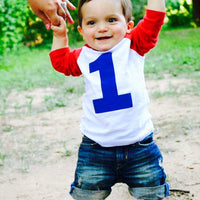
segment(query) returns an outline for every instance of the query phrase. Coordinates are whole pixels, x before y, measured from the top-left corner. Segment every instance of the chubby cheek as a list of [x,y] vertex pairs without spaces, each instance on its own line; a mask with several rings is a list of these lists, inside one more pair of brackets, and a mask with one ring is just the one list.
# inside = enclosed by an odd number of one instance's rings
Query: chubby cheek
[[122,26],[120,27],[118,27],[116,31],[115,29],[116,36],[117,35],[120,37],[126,36],[125,35],[127,32],[127,28],[125,25],[124,27]]
[[[93,31],[90,27],[90,29],[83,27],[81,31],[81,33],[83,37],[84,41],[85,40],[89,38],[93,37],[94,33],[94,29]],[[80,31],[79,30],[79,32],[80,32]]]

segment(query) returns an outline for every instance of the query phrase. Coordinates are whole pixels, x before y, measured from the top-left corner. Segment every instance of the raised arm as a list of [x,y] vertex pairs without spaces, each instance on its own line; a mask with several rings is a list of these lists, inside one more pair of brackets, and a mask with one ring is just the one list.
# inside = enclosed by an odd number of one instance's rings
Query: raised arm
[[165,12],[165,0],[148,0],[147,5],[147,9],[158,11],[162,11]]

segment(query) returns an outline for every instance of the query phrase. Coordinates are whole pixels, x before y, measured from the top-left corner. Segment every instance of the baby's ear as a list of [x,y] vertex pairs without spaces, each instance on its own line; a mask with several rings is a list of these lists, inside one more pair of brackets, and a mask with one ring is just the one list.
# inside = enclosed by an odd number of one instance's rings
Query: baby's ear
[[133,21],[129,21],[127,24],[127,33],[130,33],[134,26],[134,22]]
[[78,26],[77,28],[80,34],[82,35],[82,30],[81,26]]

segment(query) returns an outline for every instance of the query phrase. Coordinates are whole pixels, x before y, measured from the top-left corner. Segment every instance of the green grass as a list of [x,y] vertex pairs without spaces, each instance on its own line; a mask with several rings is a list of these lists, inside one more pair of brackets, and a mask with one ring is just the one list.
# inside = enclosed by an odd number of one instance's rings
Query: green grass
[[4,88],[8,90],[14,88],[18,90],[27,90],[30,88],[41,87],[45,87],[54,82],[60,82],[64,77],[54,71],[51,66],[50,63],[48,55],[49,51],[44,49],[31,49],[23,47],[20,51],[16,52],[12,52],[9,54],[4,56],[0,63],[0,89]]
[[156,77],[163,77],[163,74],[170,74],[174,76],[185,76],[189,77],[195,72],[200,72],[200,61],[199,57],[200,53],[200,28],[196,29],[184,29],[168,30],[164,30],[161,32],[157,46],[146,56],[146,73],[149,75],[156,75]]
[[[4,89],[8,90],[14,88],[18,90],[27,90],[31,88],[46,87],[55,85],[62,84],[65,79],[64,75],[56,72],[52,67],[49,58],[50,48],[33,48],[23,47],[17,51],[10,52],[2,57],[0,55],[0,90],[4,88]],[[79,46],[83,43],[78,43],[74,47]]]

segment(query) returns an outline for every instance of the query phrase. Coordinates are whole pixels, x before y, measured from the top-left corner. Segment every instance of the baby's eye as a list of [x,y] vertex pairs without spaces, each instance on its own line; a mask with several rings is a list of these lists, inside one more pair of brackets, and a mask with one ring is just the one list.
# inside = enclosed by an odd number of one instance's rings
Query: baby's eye
[[89,21],[88,20],[87,25],[94,25],[95,23],[95,21]]
[[115,18],[110,18],[109,17],[108,22],[112,23],[117,21],[117,19]]

